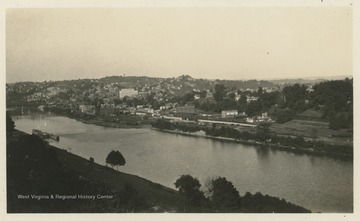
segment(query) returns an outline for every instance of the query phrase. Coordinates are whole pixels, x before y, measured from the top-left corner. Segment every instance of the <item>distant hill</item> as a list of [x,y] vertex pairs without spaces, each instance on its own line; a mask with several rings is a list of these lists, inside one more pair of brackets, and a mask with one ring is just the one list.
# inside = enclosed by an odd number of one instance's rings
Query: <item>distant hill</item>
[[107,83],[117,83],[125,86],[140,87],[142,88],[147,86],[150,87],[155,87],[160,86],[161,89],[167,89],[172,91],[176,94],[183,94],[193,90],[193,89],[202,90],[209,90],[213,89],[216,84],[222,84],[230,88],[238,89],[242,88],[249,89],[257,89],[260,87],[276,87],[276,84],[268,81],[260,80],[219,80],[199,79],[193,78],[188,75],[183,75],[176,78],[158,78],[142,76],[111,76],[98,79],[102,82]]
[[314,84],[326,81],[333,80],[341,80],[347,78],[351,79],[353,77],[350,75],[344,75],[340,76],[335,76],[325,77],[321,77],[305,78],[307,79],[301,78],[282,79],[267,80],[270,82],[274,84],[280,85],[289,84],[297,84],[295,83],[302,84]]

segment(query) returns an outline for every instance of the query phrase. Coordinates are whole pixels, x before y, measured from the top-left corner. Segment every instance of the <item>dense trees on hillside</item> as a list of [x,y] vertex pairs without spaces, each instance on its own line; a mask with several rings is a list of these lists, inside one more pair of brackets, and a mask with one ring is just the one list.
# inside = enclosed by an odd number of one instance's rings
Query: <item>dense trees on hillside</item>
[[311,95],[313,108],[321,110],[324,118],[329,120],[330,125],[329,125],[331,129],[335,129],[352,128],[353,126],[353,80],[347,78],[344,80],[332,81],[326,82],[322,82],[314,86],[314,91]]
[[296,111],[296,112],[300,112],[306,110],[305,101],[308,97],[307,87],[305,85],[295,84],[293,85],[284,87],[282,91],[284,95],[284,101],[282,105],[285,108],[289,108]]
[[[312,212],[308,210],[285,201],[284,199],[280,199],[276,197],[272,197],[267,195],[263,195],[259,192],[253,195],[248,192],[242,197],[240,195],[238,191],[234,186],[232,182],[223,177],[218,177],[207,182],[204,189],[204,194],[200,189],[201,185],[198,179],[194,178],[190,175],[182,175],[175,183],[176,188],[178,188],[180,193],[187,196],[184,199],[184,212],[189,212],[226,213],[245,212],[258,213],[262,212],[267,213],[307,213]],[[190,199],[194,200],[195,198],[197,203],[190,203]]]
[[215,100],[218,101],[222,101],[226,93],[225,90],[225,86],[222,84],[217,84],[215,86],[215,90],[214,95],[213,95]]
[[[299,114],[307,110],[312,109],[316,111],[320,111],[324,120],[330,122],[330,129],[339,129],[352,128],[353,114],[353,91],[352,80],[346,78],[345,80],[327,81],[316,84],[312,86],[300,84],[287,85],[280,91],[267,92],[260,86],[256,92],[242,91],[236,91],[240,97],[236,102],[234,88],[230,88],[218,83],[214,87],[214,101],[205,100],[203,101],[194,100],[194,93],[191,92],[180,98],[182,104],[189,102],[194,102],[195,107],[205,111],[220,112],[223,110],[238,110],[240,113],[245,112],[249,117],[258,116],[265,112],[270,111],[270,115],[278,123],[284,123],[293,119]],[[279,110],[271,113],[271,110],[276,106]],[[249,101],[247,98],[252,96],[257,98]]]
[[313,86],[314,91],[312,95],[313,104],[316,109],[323,104],[329,108],[329,112],[334,111],[338,112],[343,111],[352,111],[353,101],[353,80],[347,78],[344,80],[322,82]]
[[[195,178],[189,175],[183,175],[178,179],[177,179],[175,183],[175,187],[179,189],[179,193],[184,196],[184,208],[186,212],[195,212],[197,211],[192,211],[192,208],[199,208],[204,204],[205,198],[204,194],[200,189],[201,185],[199,181]],[[186,206],[188,209],[186,210]]]
[[209,197],[211,204],[211,205],[213,212],[234,212],[238,210],[241,206],[241,199],[239,193],[231,182],[227,180],[223,177],[219,177],[217,178],[212,180],[207,184]]

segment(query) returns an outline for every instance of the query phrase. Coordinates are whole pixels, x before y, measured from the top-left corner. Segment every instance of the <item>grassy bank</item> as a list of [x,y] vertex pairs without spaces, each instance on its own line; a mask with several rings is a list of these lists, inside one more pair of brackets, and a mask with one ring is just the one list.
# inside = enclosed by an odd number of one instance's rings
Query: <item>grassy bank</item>
[[[119,212],[173,212],[180,211],[182,204],[182,198],[177,191],[134,175],[124,173],[108,167],[93,163],[86,159],[41,142],[38,138],[19,131],[15,131],[11,138],[8,139],[8,160],[7,164],[8,174],[8,212]],[[31,194],[41,195],[60,194],[64,195],[80,194],[99,195],[111,195],[114,199],[106,200],[89,201],[77,200],[31,200]],[[30,195],[30,200],[26,200],[17,198],[19,194]],[[36,174],[36,181],[29,178],[30,174]]]

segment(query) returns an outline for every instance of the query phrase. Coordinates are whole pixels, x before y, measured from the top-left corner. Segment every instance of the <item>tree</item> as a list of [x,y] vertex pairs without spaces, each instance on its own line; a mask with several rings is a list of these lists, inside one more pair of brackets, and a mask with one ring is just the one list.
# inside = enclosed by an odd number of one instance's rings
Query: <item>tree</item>
[[245,94],[241,94],[241,96],[238,102],[239,105],[237,106],[239,106],[238,111],[241,112],[245,112],[247,107],[247,98]]
[[200,92],[200,98],[204,99],[205,97],[206,99],[207,92],[208,91],[204,90]]
[[224,100],[223,99],[223,98],[225,95],[225,86],[222,84],[216,84],[215,86],[215,90],[214,95],[213,95],[215,100],[218,101]]
[[182,97],[182,103],[185,104],[186,103],[194,100],[194,93],[190,92],[186,94]]
[[6,114],[6,133],[8,137],[9,135],[9,138],[12,134],[15,128],[15,122],[14,122],[9,114]]
[[283,92],[285,99],[285,107],[289,107],[289,108],[293,109],[298,112],[304,111],[306,107],[305,103],[305,99],[306,99],[308,94],[306,89],[308,88],[305,85],[295,84],[291,86],[285,86],[283,90]]
[[256,131],[256,136],[258,140],[263,142],[271,138],[270,125],[270,123],[267,123],[263,122],[258,125],[257,124]]
[[216,179],[211,181],[210,182],[207,186],[208,186],[208,190],[209,196],[211,200],[211,204],[215,212],[232,212],[236,211],[241,208],[240,207],[241,199],[239,193],[231,182],[226,180],[226,178],[222,177],[220,177]]
[[280,124],[287,122],[291,120],[295,117],[295,111],[291,110],[282,110],[277,114],[276,118],[276,122]]
[[256,115],[260,115],[262,111],[262,105],[261,101],[257,100],[258,101],[251,101],[248,106],[247,104],[246,110],[246,114],[251,117]]
[[175,183],[174,182],[176,188],[180,188],[179,189],[180,194],[184,196],[184,212],[186,212],[186,205],[188,201],[188,207],[194,206],[195,207],[200,207],[202,202],[206,199],[205,198],[204,194],[200,189],[201,185],[198,179],[191,177],[193,176],[187,175],[183,175],[178,179],[177,179]]
[[115,166],[115,165],[117,166],[117,170],[118,170],[118,166],[122,166],[125,165],[126,162],[125,159],[122,154],[118,151],[116,151],[112,150],[108,155],[106,158],[106,163],[112,165],[110,166]]

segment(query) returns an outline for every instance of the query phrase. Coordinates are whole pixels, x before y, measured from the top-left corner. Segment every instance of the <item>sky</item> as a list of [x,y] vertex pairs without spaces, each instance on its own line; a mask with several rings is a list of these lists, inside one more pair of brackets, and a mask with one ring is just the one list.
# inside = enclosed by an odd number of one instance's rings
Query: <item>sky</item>
[[190,75],[195,78],[222,79],[260,79],[321,77],[343,75],[352,75],[353,56],[352,51],[352,7],[247,7],[183,8],[170,8],[40,8],[6,9],[6,82],[57,80],[85,78],[98,78],[115,75],[135,75],[161,77],[176,77],[182,75]]

